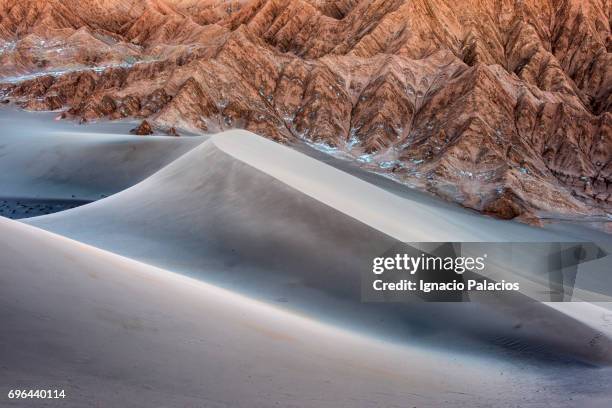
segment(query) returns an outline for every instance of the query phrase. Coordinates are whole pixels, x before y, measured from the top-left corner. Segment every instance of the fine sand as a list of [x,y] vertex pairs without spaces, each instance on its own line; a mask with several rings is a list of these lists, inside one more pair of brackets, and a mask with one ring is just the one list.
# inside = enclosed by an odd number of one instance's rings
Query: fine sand
[[[308,149],[293,150],[244,131],[232,131],[206,138],[141,137],[112,134],[125,132],[126,124],[56,125],[77,130],[44,131],[48,117],[33,115],[33,129],[23,138],[1,133],[0,143],[11,155],[0,157],[0,170],[23,168],[13,178],[0,171],[0,187],[5,197],[79,198],[98,201],[65,211],[15,222],[0,218],[0,317],[6,330],[0,332],[3,354],[0,374],[23,386],[35,381],[63,385],[75,397],[67,404],[114,406],[120,400],[124,406],[202,406],[390,407],[397,406],[604,406],[611,397],[612,329],[608,304],[547,304],[516,296],[454,304],[425,303],[416,298],[406,304],[362,302],[361,274],[371,266],[371,260],[403,241],[533,242],[594,240],[609,250],[610,236],[572,227],[540,229],[485,217],[395,185],[334,160],[323,161]],[[594,285],[609,286],[609,257],[581,265],[586,294]],[[17,130],[29,116],[7,120]],[[500,276],[515,276],[513,271],[499,271]]]
[[[152,267],[13,221],[0,219],[0,257],[3,261],[0,307],[2,356],[0,389],[5,396],[8,389],[33,387],[65,389],[66,400],[39,402],[40,406],[111,406],[134,407],[169,406],[246,407],[294,406],[299,407],[361,407],[566,406],[568,402],[591,407],[604,407],[610,391],[606,386],[610,370],[559,366],[549,370],[537,369],[524,364],[474,358],[415,347],[399,346],[340,330],[209,285],[205,283]],[[552,375],[560,370],[572,378],[562,383]],[[23,406],[21,401],[3,402],[3,406]]]
[[[411,341],[432,345],[441,342],[446,347],[466,347],[463,342],[477,341],[480,349],[500,345],[530,356],[552,353],[554,359],[564,355],[597,364],[611,362],[612,342],[605,336],[594,345],[590,345],[606,322],[590,316],[588,325],[544,304],[512,296],[481,307],[477,302],[450,305],[417,303],[413,305],[361,302],[361,274],[370,267],[371,259],[384,253],[400,241],[484,241],[488,240],[535,241],[572,240],[576,239],[519,224],[499,221],[466,212],[452,212],[407,200],[304,155],[244,131],[231,131],[213,137],[144,181],[118,194],[77,209],[25,221],[31,224],[116,253],[170,270],[186,274],[263,301],[282,304],[285,308],[307,313],[315,318],[396,341]],[[600,309],[594,306],[589,314],[598,316]],[[563,336],[564,330],[572,330],[573,337]]]

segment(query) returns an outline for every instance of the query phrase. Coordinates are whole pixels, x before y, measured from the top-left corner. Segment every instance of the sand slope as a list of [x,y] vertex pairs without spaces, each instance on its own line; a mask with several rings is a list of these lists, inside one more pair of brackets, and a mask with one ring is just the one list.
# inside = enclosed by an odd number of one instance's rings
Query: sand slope
[[[401,347],[357,336],[277,309],[189,278],[143,264],[13,221],[0,218],[0,258],[2,262],[0,293],[0,362],[0,390],[4,396],[10,388],[46,387],[65,389],[68,397],[62,401],[40,401],[38,406],[111,406],[134,407],[170,406],[243,407],[386,407],[414,405],[422,407],[457,406],[485,406],[492,403],[501,406],[521,400],[543,401],[547,398],[557,401],[567,399],[567,394],[554,395],[554,383],[541,374],[525,374],[515,367],[498,362],[494,365],[467,358],[453,358],[421,349]],[[3,406],[23,406],[23,401],[4,402]]]
[[[173,271],[184,273],[246,295],[306,313],[316,318],[385,338],[389,336],[395,340],[465,347],[464,341],[478,341],[478,354],[491,345],[512,346],[513,352],[532,356],[550,353],[601,364],[611,361],[612,344],[607,335],[599,337],[601,321],[599,309],[592,309],[588,324],[542,304],[518,299],[505,299],[499,304],[481,306],[476,303],[453,305],[366,304],[361,301],[361,272],[377,257],[400,241],[482,240],[537,241],[573,239],[523,225],[494,220],[463,211],[451,211],[405,199],[314,159],[244,131],[233,131],[216,135],[144,181],[116,195],[76,209],[25,221],[31,224],[116,253]],[[567,330],[572,330],[572,338],[562,335]]]

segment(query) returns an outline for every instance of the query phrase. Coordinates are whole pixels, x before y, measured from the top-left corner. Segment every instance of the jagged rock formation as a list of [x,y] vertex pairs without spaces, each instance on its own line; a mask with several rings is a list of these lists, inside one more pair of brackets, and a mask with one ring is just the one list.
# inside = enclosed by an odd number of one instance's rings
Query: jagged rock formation
[[145,1],[83,0],[4,0],[0,5],[0,94],[29,109],[66,110],[68,116],[83,119],[145,117],[161,128],[180,127],[209,133],[239,126],[284,143],[302,139],[360,161],[362,165],[477,210],[506,218],[557,215],[603,215],[612,212],[612,59],[611,8],[609,0],[255,0],[234,1],[158,0]]

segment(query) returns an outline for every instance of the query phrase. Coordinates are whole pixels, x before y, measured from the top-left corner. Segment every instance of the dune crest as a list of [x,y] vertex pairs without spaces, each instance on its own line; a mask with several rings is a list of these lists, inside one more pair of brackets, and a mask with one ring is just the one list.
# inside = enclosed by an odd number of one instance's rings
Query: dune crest
[[[245,131],[236,130],[215,135],[143,181],[119,193],[91,204],[52,215],[24,220],[30,224],[135,259],[170,270],[190,275],[244,294],[296,310],[366,332],[377,332],[384,337],[414,341],[414,327],[425,324],[432,332],[432,338],[443,339],[442,332],[455,332],[457,340],[441,341],[447,345],[471,338],[488,344],[493,337],[521,339],[528,349],[548,344],[549,350],[607,365],[610,346],[606,336],[596,348],[585,346],[598,332],[597,318],[586,322],[527,299],[502,298],[499,304],[417,305],[385,304],[365,304],[361,298],[361,274],[370,268],[372,260],[401,242],[428,241],[474,241],[541,242],[578,239],[519,224],[490,219],[459,208],[428,206],[418,201],[400,197],[308,156]],[[570,339],[558,334],[561,327],[571,327],[575,335]],[[518,320],[524,328],[519,331],[513,329]]]

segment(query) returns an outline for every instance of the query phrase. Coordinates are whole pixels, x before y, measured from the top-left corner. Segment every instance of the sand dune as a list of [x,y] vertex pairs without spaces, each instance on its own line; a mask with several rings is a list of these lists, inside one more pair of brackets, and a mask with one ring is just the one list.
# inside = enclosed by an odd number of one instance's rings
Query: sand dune
[[[474,401],[471,390],[485,385],[482,401],[493,400],[498,392],[511,393],[502,375],[489,376],[486,385],[480,381],[488,367],[476,362],[468,366],[435,354],[390,345],[356,336],[276,309],[200,282],[142,264],[12,221],[0,219],[0,256],[3,260],[0,310],[3,326],[0,336],[2,364],[0,369],[2,390],[39,383],[65,389],[68,398],[61,406],[172,406],[251,407],[288,406],[298,401],[301,407],[393,406],[413,401],[421,406],[436,406],[451,395],[458,401]],[[444,382],[437,379],[452,372],[456,374]],[[35,258],[28,255],[34,250],[39,255]],[[528,382],[528,376],[518,382]]]
[[[0,184],[4,195],[69,199],[74,196],[97,201],[70,210],[16,222],[0,218],[0,318],[3,323],[0,374],[11,388],[42,382],[65,388],[71,397],[66,406],[100,405],[112,407],[129,399],[133,406],[283,406],[318,407],[467,406],[563,405],[570,400],[583,406],[604,406],[610,395],[612,347],[608,307],[589,304],[545,304],[520,297],[500,297],[494,301],[445,304],[424,302],[418,297],[407,303],[363,303],[360,274],[367,273],[373,259],[403,241],[572,241],[590,238],[585,230],[547,230],[491,219],[405,189],[332,159],[318,160],[317,153],[301,147],[304,154],[243,131],[230,131],[207,139],[121,136],[130,124],[98,124],[85,128],[65,123],[47,130],[48,116],[36,116],[31,130],[3,134]],[[589,263],[595,273],[605,268],[606,260]],[[600,285],[606,284],[605,275],[588,275]],[[609,237],[595,234],[592,238],[609,246]],[[11,175],[10,168],[25,169]],[[12,126],[18,123],[0,115]]]
[[127,259],[17,222],[0,218],[0,257],[3,261],[0,290],[0,318],[3,323],[0,339],[2,389],[28,387],[38,383],[66,390],[67,398],[61,406],[173,406],[246,407],[295,406],[306,407],[455,406],[513,406],[517,404],[561,404],[570,398],[583,406],[604,406],[608,393],[593,395],[606,389],[604,370],[564,368],[573,378],[564,385],[552,376],[555,371],[525,370],[525,365],[435,352],[417,347],[403,347],[342,331],[189,278]]
[[[479,353],[495,344],[517,343],[518,354],[568,356],[597,364],[606,364],[610,359],[611,341],[606,335],[591,345],[600,332],[596,318],[585,323],[540,303],[511,298],[484,307],[476,303],[448,305],[365,304],[361,300],[361,273],[370,266],[371,260],[402,241],[544,241],[577,239],[522,225],[494,220],[463,211],[449,211],[401,197],[309,157],[244,131],[233,131],[213,137],[144,181],[116,195],[76,209],[26,221],[31,224],[116,253],[170,270],[194,276],[205,281],[333,323],[398,341],[465,348],[465,343],[477,341]],[[572,330],[572,338],[562,335],[566,330]]]

